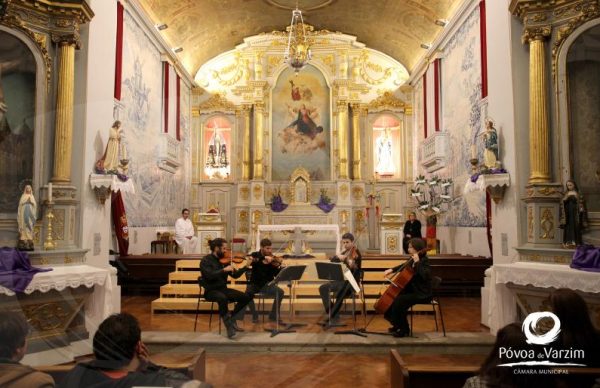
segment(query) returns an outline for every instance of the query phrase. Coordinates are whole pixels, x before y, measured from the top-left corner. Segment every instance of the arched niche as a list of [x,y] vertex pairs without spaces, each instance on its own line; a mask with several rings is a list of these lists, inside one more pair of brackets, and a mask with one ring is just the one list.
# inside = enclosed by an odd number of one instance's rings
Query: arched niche
[[201,157],[198,162],[201,173],[202,180],[215,181],[227,181],[231,179],[232,173],[232,160],[234,153],[234,125],[230,120],[228,116],[223,114],[216,114],[208,117],[202,124],[201,135]]
[[400,179],[402,168],[402,158],[403,120],[395,114],[390,112],[377,113],[370,126],[371,134],[370,140],[372,160],[370,164],[371,168],[370,175],[387,180]]
[[37,44],[21,31],[10,29],[5,26],[0,26],[0,102],[4,103],[0,109],[0,185],[3,191],[0,202],[0,218],[12,218],[17,211],[17,206],[24,184],[33,184],[35,199],[41,200],[39,189],[43,182],[43,177],[49,174],[45,169],[49,169],[50,163],[45,163],[46,150],[42,147],[45,129],[45,106],[47,102],[46,68]]
[[587,202],[588,210],[592,213],[600,213],[600,65],[600,19],[594,19],[576,29],[564,42],[559,53],[557,78],[558,92],[558,104],[560,164],[561,179],[563,183],[572,178],[576,181]]

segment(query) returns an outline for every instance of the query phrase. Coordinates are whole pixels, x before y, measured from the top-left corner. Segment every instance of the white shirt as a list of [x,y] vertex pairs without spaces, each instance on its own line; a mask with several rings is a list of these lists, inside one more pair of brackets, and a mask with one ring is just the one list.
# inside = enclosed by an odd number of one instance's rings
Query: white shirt
[[178,245],[182,245],[184,241],[189,236],[195,236],[193,224],[190,219],[184,219],[181,217],[176,221],[175,228],[175,239]]

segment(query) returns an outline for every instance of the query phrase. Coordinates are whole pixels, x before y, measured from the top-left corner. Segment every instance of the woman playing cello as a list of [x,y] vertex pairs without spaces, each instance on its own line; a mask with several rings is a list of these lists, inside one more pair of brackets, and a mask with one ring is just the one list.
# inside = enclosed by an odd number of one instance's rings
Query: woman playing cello
[[432,297],[431,282],[431,274],[429,260],[426,254],[426,242],[420,238],[413,238],[409,241],[408,249],[410,260],[403,264],[387,270],[383,273],[386,277],[403,269],[405,265],[410,265],[414,271],[412,278],[401,293],[396,297],[391,305],[383,315],[393,326],[387,330],[395,337],[406,337],[410,332],[407,316],[408,309],[415,304],[422,303],[429,303]]

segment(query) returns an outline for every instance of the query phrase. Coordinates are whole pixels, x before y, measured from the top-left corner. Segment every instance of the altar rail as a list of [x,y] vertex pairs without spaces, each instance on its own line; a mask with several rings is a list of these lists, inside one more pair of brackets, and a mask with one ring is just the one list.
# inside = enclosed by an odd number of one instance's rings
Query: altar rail
[[[442,255],[430,257],[433,275],[443,277],[442,287],[437,294],[448,295],[478,295],[480,289],[483,284],[484,272],[491,264],[491,259],[487,258],[455,255]],[[199,260],[182,259],[174,263],[175,271],[168,274],[168,280],[160,289],[160,297],[152,302],[152,312],[168,312],[195,311],[200,290],[197,280],[200,275],[199,268]],[[407,256],[376,255],[364,255],[362,266],[364,273],[364,292],[367,311],[373,311],[373,306],[379,295],[385,288],[382,274],[385,269],[393,267],[406,261]],[[324,282],[317,278],[313,263],[316,259],[286,259],[287,265],[298,264],[309,264],[302,279],[295,287],[295,293],[293,307],[295,311],[316,312],[321,312],[323,308],[319,295],[318,286]],[[246,289],[246,280],[244,276],[238,279],[229,279],[228,287],[242,291]],[[281,310],[289,312],[289,300],[290,292],[289,288],[284,286],[285,295]],[[201,301],[200,306],[200,311],[209,311],[211,306],[210,302]]]

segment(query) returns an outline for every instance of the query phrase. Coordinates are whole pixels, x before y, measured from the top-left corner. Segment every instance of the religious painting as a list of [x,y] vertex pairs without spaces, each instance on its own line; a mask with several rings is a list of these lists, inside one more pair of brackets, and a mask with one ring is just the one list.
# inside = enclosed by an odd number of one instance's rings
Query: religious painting
[[398,177],[400,168],[400,140],[401,122],[393,115],[386,114],[377,118],[373,125],[372,130],[373,158],[374,173],[380,178],[387,179]]
[[329,180],[331,176],[330,155],[330,93],[325,78],[319,70],[309,65],[296,75],[293,70],[288,68],[282,72],[272,93],[272,180],[276,181],[289,180],[292,173],[297,167],[304,167],[309,173],[312,181]]
[[0,31],[0,185],[4,193],[0,197],[0,213],[16,213],[20,197],[26,185],[31,184],[33,179],[34,149],[34,127],[36,84],[36,67],[35,60],[31,51],[23,42],[7,32]]
[[202,142],[204,151],[203,164],[204,179],[217,180],[221,180],[228,179],[231,173],[231,153],[232,149],[231,145],[231,125],[227,119],[221,116],[217,116],[208,120],[204,127]]

